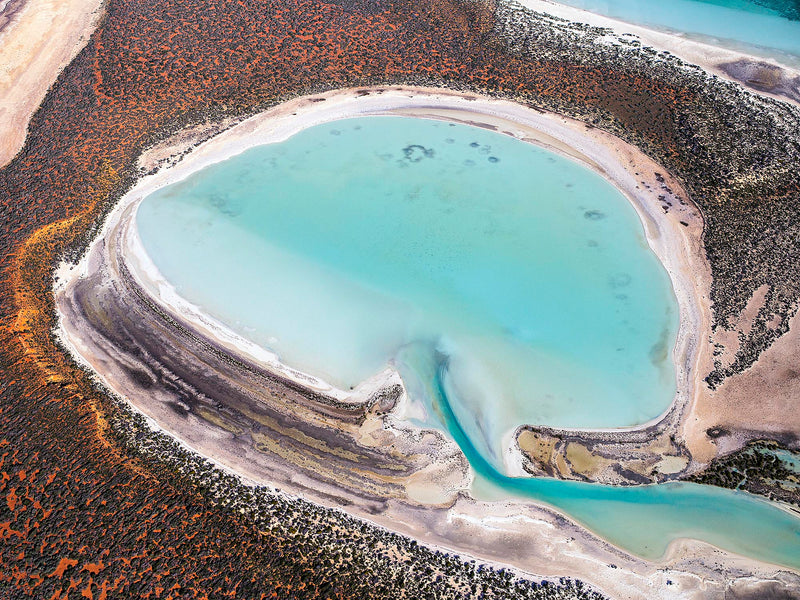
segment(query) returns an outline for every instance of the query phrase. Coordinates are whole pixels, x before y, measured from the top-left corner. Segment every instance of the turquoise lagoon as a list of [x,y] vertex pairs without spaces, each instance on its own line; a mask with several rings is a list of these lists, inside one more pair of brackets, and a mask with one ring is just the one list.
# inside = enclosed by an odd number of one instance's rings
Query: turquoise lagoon
[[533,498],[559,508],[608,539],[642,556],[659,557],[673,538],[692,537],[769,561],[800,568],[800,519],[789,512],[746,494],[683,484],[630,489],[506,476],[502,460],[503,439],[519,424],[532,423],[568,427],[614,427],[634,425],[655,418],[669,406],[677,389],[671,354],[678,326],[676,301],[667,274],[647,244],[636,212],[619,191],[590,169],[545,150],[484,129],[422,119],[374,117],[338,121],[304,130],[283,143],[256,147],[149,195],[137,209],[137,227],[147,253],[179,294],[247,338],[275,352],[284,363],[348,389],[392,364],[398,368],[413,401],[427,413],[425,423],[448,430],[465,452],[480,479],[508,494]]
[[750,0],[661,0],[657,2],[645,2],[641,0],[558,0],[558,2],[623,21],[656,29],[676,32],[716,45],[724,46],[761,56],[773,58],[793,67],[800,67],[800,6],[793,0],[762,0],[757,2]]

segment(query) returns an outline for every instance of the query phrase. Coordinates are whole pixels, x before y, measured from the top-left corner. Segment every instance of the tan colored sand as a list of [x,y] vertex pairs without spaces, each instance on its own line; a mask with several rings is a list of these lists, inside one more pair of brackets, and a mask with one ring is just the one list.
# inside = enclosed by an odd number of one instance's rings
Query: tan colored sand
[[724,351],[716,358],[722,362],[723,366],[729,366],[733,362],[740,347],[740,335],[747,336],[751,330],[753,322],[764,303],[769,287],[765,284],[758,288],[754,293],[748,302],[745,308],[736,320],[728,329],[718,328],[714,335],[714,341],[724,346]]
[[[680,204],[675,198],[687,198],[678,181],[651,159],[615,136],[568,118],[533,110],[515,103],[444,90],[391,86],[366,96],[351,90],[342,90],[290,101],[235,126],[198,147],[180,163],[138,186],[137,197],[141,198],[151,190],[184,178],[195,171],[239,153],[255,145],[283,140],[300,130],[317,124],[347,117],[388,114],[440,119],[492,128],[522,140],[541,145],[582,163],[603,175],[625,194],[639,214],[650,246],[663,263],[671,279],[679,303],[680,326],[673,356],[676,364],[679,392],[675,402],[687,406],[709,370],[695,369],[698,360],[710,361],[710,350],[704,342],[710,334],[710,312],[707,292],[710,288],[710,272],[702,247],[702,216],[691,203]],[[144,269],[152,274],[139,282],[148,289],[157,291],[166,309],[191,315],[206,333],[227,347],[240,351],[246,348],[251,358],[258,358],[252,344],[228,332],[173,294],[165,291],[170,287],[151,265]],[[665,187],[672,189],[673,206],[665,213],[659,197],[667,193]],[[134,245],[127,249],[143,263],[149,262],[143,251]],[[317,382],[317,388],[339,396],[343,391],[332,389],[323,382]],[[175,155],[186,146],[185,135],[176,138]],[[151,152],[146,152],[139,164],[153,166]],[[160,161],[166,155],[168,146],[162,143],[157,150]],[[291,376],[290,369],[284,367],[284,373]],[[297,381],[307,385],[308,379]]]
[[[61,70],[85,44],[101,15],[101,0],[67,0],[63,1],[29,0],[0,33],[0,165],[7,163],[23,145],[28,121]],[[725,383],[715,394],[707,393],[700,381],[696,382],[692,414],[687,416],[686,438],[691,452],[698,461],[709,461],[719,450],[704,433],[709,426],[729,426],[733,428],[761,427],[774,432],[800,431],[798,411],[791,409],[791,402],[800,396],[791,360],[800,350],[800,340],[796,328],[781,339],[755,367]],[[546,0],[525,0],[525,5],[537,11],[637,35],[643,44],[666,50],[723,77],[717,64],[754,57],[677,36],[627,24]],[[590,163],[586,156],[547,132],[539,131],[530,134],[538,143]],[[700,343],[696,376],[710,369],[710,348]],[[427,109],[428,115],[443,118],[457,118],[453,110]],[[726,342],[728,356],[735,350],[735,329],[728,339],[718,335],[716,341]],[[149,168],[170,151],[168,147],[157,149]],[[708,274],[703,272],[698,279],[698,288],[707,288]],[[703,310],[700,317],[705,322],[710,316]],[[624,147],[614,150],[622,158]],[[657,187],[651,176],[648,185]],[[697,246],[696,235],[689,245]],[[745,328],[748,320],[747,314],[743,320]]]
[[790,320],[790,329],[769,348],[761,354],[756,364],[739,374],[725,380],[718,390],[700,395],[687,426],[687,431],[697,442],[691,450],[699,460],[711,460],[718,452],[725,453],[735,450],[742,440],[722,438],[714,444],[705,433],[709,428],[720,428],[732,431],[753,431],[747,437],[758,438],[765,434],[789,438],[800,436],[800,359],[800,312]]
[[[724,584],[711,568],[707,549],[701,544],[682,542],[673,545],[669,555],[659,564],[633,559],[601,543],[576,525],[559,523],[549,509],[514,503],[484,503],[462,497],[448,512],[436,511],[428,521],[408,507],[393,506],[379,523],[419,538],[428,543],[521,568],[529,573],[577,576],[620,598],[675,597],[665,586],[665,579],[672,578],[682,597],[714,597],[724,592]],[[101,0],[30,0],[0,34],[0,165],[6,164],[23,146],[29,119],[60,72],[85,44],[101,15]],[[691,407],[687,437],[694,453],[707,458],[717,452],[703,433],[708,426],[748,427],[754,424],[773,432],[800,431],[800,413],[794,405],[800,396],[800,375],[796,360],[800,346],[800,326],[794,318],[791,331],[766,352],[752,369],[727,381],[716,394],[697,393]],[[526,4],[537,10],[638,35],[644,44],[667,50],[718,75],[725,76],[716,66],[746,55],[606,19],[543,0],[525,0]],[[563,120],[561,135],[529,126],[525,136],[601,170],[605,169],[574,147],[586,132],[580,124]],[[457,482],[444,471],[420,474],[408,484],[411,499],[424,504],[437,504],[450,497]],[[707,296],[708,273],[685,264],[676,268],[695,288],[688,292],[701,300],[689,339],[708,329]],[[677,257],[700,253],[698,220],[694,218],[685,234],[663,242]],[[641,157],[634,151],[600,132],[587,132],[608,149],[632,173]],[[410,114],[470,122],[471,103],[453,107],[445,109],[409,108]],[[715,558],[730,569],[770,576],[771,570],[740,558],[722,555]],[[327,95],[329,100],[343,100],[343,104],[330,110],[325,119],[353,116],[353,93]],[[484,113],[480,119],[502,128],[515,118]],[[708,364],[707,348],[700,344],[697,357],[700,366]],[[394,96],[423,97],[420,90],[394,91]],[[297,110],[302,101],[292,107],[282,106],[266,118]],[[664,232],[646,223],[651,239],[663,239]],[[239,143],[246,147],[251,123],[239,132]],[[686,373],[693,372],[694,386],[702,368],[687,366]],[[649,172],[640,184],[658,188]],[[441,94],[436,102],[444,106],[443,96],[452,101],[455,95]],[[221,140],[206,152],[232,142]],[[241,474],[243,465],[226,465]],[[541,122],[559,120],[550,114]],[[620,568],[610,568],[611,562],[619,563]]]
[[23,146],[29,120],[42,101],[47,91],[62,70],[86,44],[101,15],[102,0],[29,0],[0,33],[0,166],[7,164]]

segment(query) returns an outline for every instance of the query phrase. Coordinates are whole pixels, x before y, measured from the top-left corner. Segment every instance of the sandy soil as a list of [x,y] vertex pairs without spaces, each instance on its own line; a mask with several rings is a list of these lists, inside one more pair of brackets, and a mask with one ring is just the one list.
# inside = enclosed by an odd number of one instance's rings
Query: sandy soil
[[0,29],[0,166],[6,165],[23,146],[29,120],[42,101],[46,93],[61,71],[86,44],[101,15],[102,0],[28,0],[14,12],[12,19]]
[[718,76],[747,86],[754,92],[784,101],[800,104],[800,70],[793,66],[782,64],[773,59],[756,56],[737,50],[725,48],[672,33],[663,32],[628,23],[548,0],[518,0],[521,4],[535,11],[549,14],[569,20],[612,29],[617,35],[632,34],[638,37],[643,46],[648,46],[660,51],[667,51],[689,63],[697,65]]
[[[696,465],[706,464],[717,455],[736,450],[749,440],[770,435],[796,447],[800,447],[800,411],[796,410],[796,401],[800,396],[800,370],[797,366],[797,357],[800,352],[800,312],[791,320],[790,331],[779,339],[746,371],[728,379],[714,393],[706,387],[700,376],[713,370],[712,347],[699,335],[692,400],[681,421],[681,433]],[[617,34],[629,33],[637,36],[643,45],[667,51],[718,76],[747,86],[755,93],[800,105],[800,70],[771,59],[766,59],[681,36],[634,25],[547,0],[520,0],[521,4],[533,10],[600,27],[609,27]],[[738,346],[738,333],[747,331],[763,300],[764,289],[760,289],[731,331],[719,330],[712,340],[725,345],[725,356],[733,354]],[[711,321],[707,293],[710,283],[710,274],[704,261],[694,260],[694,281],[691,275],[684,284],[697,286],[695,296],[699,298],[700,318],[704,323],[699,330],[708,332]],[[712,427],[730,431],[731,435],[712,440],[705,432]],[[690,253],[705,253],[694,238],[690,243]],[[663,254],[656,251],[663,260]]]
[[[637,151],[606,134],[570,120],[534,112],[509,103],[470,99],[454,94],[422,94],[420,90],[399,90],[362,97],[349,91],[326,94],[326,102],[294,101],[231,129],[195,151],[176,168],[143,182],[136,192],[140,195],[258,143],[285,138],[296,130],[333,119],[360,114],[404,114],[482,123],[553,149],[588,164],[608,177],[632,200],[644,223],[650,244],[669,270],[681,308],[681,331],[675,351],[682,391],[676,402],[686,404],[686,439],[695,457],[705,461],[718,451],[703,433],[708,426],[757,427],[777,431],[800,431],[800,416],[791,399],[800,397],[800,380],[795,359],[800,339],[798,316],[793,321],[791,331],[766,352],[752,369],[729,380],[714,394],[704,393],[700,375],[710,363],[710,350],[704,342],[710,321],[707,294],[710,275],[702,253],[700,217],[692,207],[678,204],[665,215],[657,198],[664,184],[653,175],[660,171],[673,191],[680,194],[680,187],[669,175]],[[632,558],[546,508],[512,503],[485,503],[461,496],[447,511],[396,503],[379,518],[362,513],[379,524],[453,551],[517,567],[532,574],[557,576],[568,575],[583,579],[617,598],[721,598],[730,579],[741,576],[744,587],[750,574],[756,579],[783,578],[775,569],[689,541],[675,542],[662,562],[654,563]],[[16,7],[13,18],[0,28],[0,166],[10,161],[23,145],[28,121],[59,73],[86,43],[101,14],[101,0],[29,0]],[[643,44],[668,51],[715,74],[739,81],[721,66],[743,60],[748,64],[763,61],[745,54],[630,25],[543,0],[523,0],[532,9],[637,35]],[[450,498],[454,484],[439,472],[419,476],[408,485],[409,497],[423,504]],[[248,477],[247,465],[219,461],[222,465]],[[784,77],[796,77],[797,71],[780,67]],[[135,406],[147,413],[143,400],[130,398]],[[98,369],[103,362],[83,356]],[[784,95],[759,91],[785,101]],[[754,409],[752,397],[763,399]],[[159,423],[168,432],[169,423]]]
[[[101,15],[102,0],[17,0],[6,5],[9,18],[0,20],[0,141],[0,167],[10,161],[24,143],[28,122],[56,77],[85,44]],[[779,64],[773,60],[767,60],[674,35],[632,25],[546,0],[524,0],[523,4],[534,10],[593,25],[612,28],[619,33],[633,33],[646,45],[670,52],[717,75],[739,82],[756,82],[755,91],[783,100],[800,101],[795,89],[800,81],[800,71]]]
[[[650,243],[670,273],[681,309],[681,329],[675,350],[682,391],[676,401],[689,408],[699,384],[696,365],[704,360],[703,343],[710,323],[706,292],[710,279],[700,240],[703,221],[691,203],[680,204],[681,189],[664,170],[632,147],[607,134],[574,121],[506,102],[441,91],[406,88],[388,88],[370,92],[347,90],[293,100],[231,128],[197,148],[176,165],[143,179],[113,212],[94,248],[101,248],[100,240],[111,231],[126,224],[120,218],[124,212],[129,221],[136,203],[148,193],[257,144],[280,140],[303,128],[343,117],[389,114],[413,115],[479,124],[552,149],[579,160],[605,175],[627,194],[640,215]],[[417,473],[406,482],[406,498],[393,499],[379,515],[354,503],[347,511],[430,544],[484,560],[505,564],[539,576],[575,576],[618,598],[722,598],[732,580],[743,586],[759,585],[759,580],[789,578],[796,587],[799,583],[783,571],[688,540],[675,541],[662,561],[652,562],[629,556],[548,508],[520,502],[484,502],[468,497],[461,477],[449,477],[447,471],[437,468]],[[80,322],[68,322],[61,318],[61,339],[109,384],[124,377],[124,371],[85,343]],[[360,430],[361,440],[382,443],[387,436],[399,444],[409,427],[392,414],[385,417],[369,417]],[[205,438],[203,447],[188,443],[195,450],[252,481],[268,481],[255,465],[218,451],[213,438]],[[136,269],[137,256],[124,257],[135,276],[170,311],[181,310],[180,301],[150,269]],[[63,268],[56,299],[60,306],[73,282],[92,267],[88,258],[76,269]],[[188,314],[197,327],[235,347],[236,338]],[[128,398],[136,408],[151,416],[147,395]],[[673,206],[665,212],[663,185],[672,189]],[[175,436],[177,424],[159,418],[157,425]],[[175,154],[185,150],[185,141],[172,148]],[[152,164],[153,156],[144,155],[141,164]],[[163,145],[157,149],[159,159],[166,154]],[[138,253],[136,243],[125,251]],[[452,506],[441,504],[451,498]]]
[[[686,425],[686,437],[693,441],[692,450],[697,461],[709,460],[718,454],[724,454],[735,450],[751,439],[777,439],[788,445],[796,447],[800,445],[800,413],[797,403],[800,398],[800,365],[797,358],[800,353],[800,312],[790,320],[790,330],[760,355],[758,361],[745,371],[725,380],[715,392],[704,389],[698,397],[690,419]],[[713,428],[721,432],[720,436],[713,440],[706,435],[706,431]],[[744,328],[750,323],[745,321]]]

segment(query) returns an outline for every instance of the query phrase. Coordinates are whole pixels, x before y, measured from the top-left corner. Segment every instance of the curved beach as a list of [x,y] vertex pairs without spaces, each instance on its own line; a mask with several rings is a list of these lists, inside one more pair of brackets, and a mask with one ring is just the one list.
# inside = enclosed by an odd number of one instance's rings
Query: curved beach
[[[634,461],[648,457],[648,450],[641,445],[645,438],[684,437],[682,423],[687,423],[691,399],[697,397],[707,365],[698,366],[703,346],[700,342],[710,335],[710,317],[706,291],[710,285],[710,274],[702,249],[702,218],[676,180],[646,156],[615,137],[572,120],[532,110],[513,103],[438,90],[391,88],[368,94],[363,90],[340,91],[292,101],[226,130],[195,149],[179,163],[145,179],[120,202],[108,223],[119,222],[125,266],[136,282],[152,296],[167,313],[187,319],[195,329],[226,348],[309,389],[349,403],[362,403],[385,376],[394,381],[396,374],[386,373],[364,383],[353,393],[337,389],[325,382],[280,363],[273,355],[240,336],[179,296],[150,260],[142,246],[134,224],[129,224],[141,199],[153,191],[183,179],[213,163],[219,162],[259,144],[279,142],[307,127],[348,117],[387,114],[433,118],[490,128],[552,150],[577,161],[603,175],[625,194],[640,217],[650,246],[667,269],[680,309],[680,327],[672,356],[676,371],[678,393],[664,413],[637,427],[596,431],[618,454],[618,461],[635,452]],[[688,439],[688,452],[678,447],[649,452],[648,469],[665,455],[687,460],[693,450]],[[141,158],[142,169],[149,171],[165,153],[179,154],[183,148],[156,147]],[[524,475],[516,445],[509,441],[507,461],[518,467],[511,472]],[[574,438],[591,437],[590,430],[557,432]]]
[[[439,90],[395,87],[338,91],[294,100],[238,124],[193,149],[174,166],[157,170],[196,145],[192,138],[156,146],[139,159],[142,172],[151,172],[116,207],[80,265],[61,267],[56,292],[62,342],[111,389],[195,451],[252,482],[266,482],[330,506],[345,506],[348,512],[424,541],[486,560],[508,563],[526,572],[555,577],[570,573],[617,597],[652,597],[651,585],[663,591],[667,578],[687,593],[698,589],[698,577],[708,589],[721,588],[733,573],[757,574],[759,578],[787,577],[771,567],[725,553],[709,552],[706,545],[690,541],[674,542],[662,561],[651,562],[631,557],[548,509],[527,504],[478,502],[465,494],[471,475],[457,447],[436,432],[416,431],[401,419],[405,397],[396,374],[389,372],[350,395],[282,366],[182,301],[146,260],[132,226],[136,204],[150,192],[255,145],[279,141],[304,128],[344,117],[390,114],[443,119],[490,128],[545,147],[582,162],[605,176],[627,195],[641,217],[650,245],[667,268],[681,309],[680,329],[673,355],[678,377],[678,395],[665,414],[640,428],[598,432],[543,432],[593,442],[601,435],[617,460],[661,465],[664,478],[695,467],[693,456],[708,441],[691,426],[710,357],[709,271],[702,248],[702,217],[675,180],[645,155],[610,135],[576,122],[507,102]],[[209,352],[218,358],[233,354],[236,367],[291,390],[305,406],[298,418],[306,418],[337,439],[344,433],[380,455],[390,441],[416,460],[405,461],[401,477],[378,476],[364,490],[343,471],[322,482],[288,475],[290,469],[252,460],[247,449],[231,444],[219,419],[189,420],[153,393],[153,382],[125,356],[124,345],[109,343],[113,333],[93,331],[99,321],[87,322],[86,301],[92,288],[106,290],[122,310],[133,300],[178,327],[169,335],[184,335],[177,351],[194,344],[194,352]],[[533,471],[523,430],[516,432],[523,452],[510,443],[507,463]],[[530,549],[509,554],[509,536],[513,547]],[[431,458],[419,461],[421,447]],[[677,437],[677,446],[662,443]],[[202,386],[202,377],[188,383]],[[528,523],[522,532],[520,519]],[[149,335],[145,327],[138,335]]]

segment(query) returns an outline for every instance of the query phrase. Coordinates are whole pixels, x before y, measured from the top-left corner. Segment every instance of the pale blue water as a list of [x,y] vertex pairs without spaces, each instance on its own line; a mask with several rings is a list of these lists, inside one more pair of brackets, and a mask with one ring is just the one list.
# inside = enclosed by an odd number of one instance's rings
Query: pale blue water
[[347,388],[379,372],[408,343],[430,339],[447,348],[459,400],[458,409],[473,436],[488,452],[497,454],[502,436],[523,422],[572,427],[612,427],[639,424],[660,415],[675,397],[675,373],[669,356],[678,326],[676,303],[667,274],[646,243],[637,214],[619,191],[591,170],[532,145],[482,129],[418,119],[376,118],[341,121],[304,131],[283,144],[258,147],[151,196],[138,211],[141,238],[159,269],[184,297],[201,306],[239,332],[278,353],[284,362]]
[[670,541],[680,538],[698,539],[743,555],[800,570],[800,516],[747,493],[709,486],[679,482],[657,485],[620,487],[562,481],[549,478],[527,478],[509,477],[499,472],[474,445],[450,407],[447,358],[430,346],[418,345],[403,349],[404,376],[414,379],[413,387],[427,394],[429,403],[436,407],[437,414],[466,455],[478,478],[478,487],[495,498],[534,498],[554,506],[609,541],[645,558],[656,559],[663,556]]
[[682,33],[716,45],[726,46],[762,56],[774,58],[791,66],[800,66],[800,6],[791,0],[765,0],[758,2],[747,0],[660,0],[656,2],[646,2],[642,0],[557,0],[561,3],[634,24]]
[[795,473],[796,475],[800,476],[800,456],[796,453],[787,450],[779,449],[771,451],[775,456],[782,461],[784,466]]
[[[282,144],[258,147],[149,196],[137,214],[140,235],[151,258],[179,293],[240,333],[279,354],[283,362],[347,388],[395,362],[414,400],[429,408],[429,423],[442,423],[465,450],[476,471],[510,492],[553,503],[602,535],[641,555],[658,556],[671,538],[688,535],[783,564],[798,565],[798,520],[788,513],[744,495],[696,486],[662,486],[632,490],[540,480],[518,480],[502,475],[501,438],[522,422],[578,427],[610,427],[639,423],[658,416],[675,397],[675,377],[670,355],[679,322],[669,278],[647,245],[638,218],[628,201],[600,176],[577,164],[506,136],[472,127],[408,118],[366,118],[341,121],[308,129]],[[741,521],[742,528],[719,528],[723,513]]]

